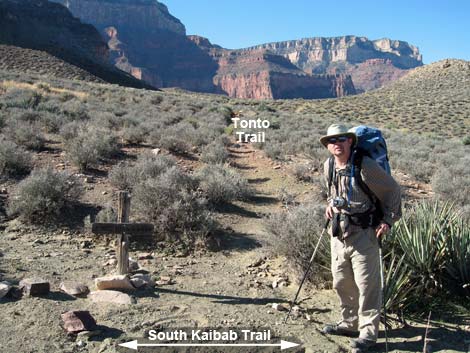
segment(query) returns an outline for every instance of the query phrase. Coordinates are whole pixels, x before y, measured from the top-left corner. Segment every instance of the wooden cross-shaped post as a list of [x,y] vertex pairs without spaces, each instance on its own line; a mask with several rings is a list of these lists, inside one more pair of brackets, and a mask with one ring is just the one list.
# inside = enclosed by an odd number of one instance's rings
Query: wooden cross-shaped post
[[118,264],[117,266],[118,274],[127,274],[129,266],[129,236],[152,236],[154,227],[153,224],[145,223],[129,223],[130,203],[130,197],[128,192],[121,191],[119,194],[118,216],[117,223],[92,223],[92,233],[97,234],[118,234],[117,251],[117,256]]

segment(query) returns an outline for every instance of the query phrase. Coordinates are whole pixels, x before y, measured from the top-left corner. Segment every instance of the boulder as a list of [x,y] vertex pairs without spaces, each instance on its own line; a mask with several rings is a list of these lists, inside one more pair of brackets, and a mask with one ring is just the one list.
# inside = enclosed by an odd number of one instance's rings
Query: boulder
[[69,281],[67,282],[62,282],[60,285],[60,290],[66,293],[67,294],[78,297],[86,296],[89,292],[89,288],[85,285],[81,283],[73,281]]
[[140,267],[137,261],[136,261],[131,258],[129,258],[128,267],[130,272],[131,271],[135,271],[139,270]]
[[49,282],[39,278],[27,278],[20,281],[19,285],[20,289],[22,289],[24,295],[29,296],[36,296],[47,295],[50,291],[50,286]]
[[63,321],[63,326],[67,333],[74,334],[84,331],[93,331],[97,328],[95,319],[91,315],[88,311],[69,311],[60,315]]
[[128,294],[117,291],[109,290],[101,290],[95,291],[90,293],[88,297],[95,303],[109,303],[123,305],[135,304],[135,299],[128,295]]
[[6,281],[2,281],[4,282],[0,282],[0,299],[4,297],[8,294],[12,287],[10,283]]
[[140,273],[132,276],[130,280],[134,287],[139,288],[146,286],[147,287],[153,287],[155,286],[155,282],[151,277],[150,275],[144,274],[140,274]]
[[128,276],[126,275],[112,275],[114,276],[100,277],[95,279],[95,284],[98,290],[133,290],[136,288],[132,284]]

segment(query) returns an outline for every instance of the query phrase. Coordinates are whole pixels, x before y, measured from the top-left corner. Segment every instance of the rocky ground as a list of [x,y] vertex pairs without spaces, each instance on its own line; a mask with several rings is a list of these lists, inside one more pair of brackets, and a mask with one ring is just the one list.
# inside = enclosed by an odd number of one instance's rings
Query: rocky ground
[[[161,280],[156,287],[129,292],[134,304],[125,305],[96,303],[88,298],[76,298],[59,291],[61,281],[80,281],[95,291],[94,278],[114,273],[113,243],[82,232],[66,230],[52,232],[24,226],[15,220],[2,224],[0,236],[0,279],[18,284],[21,279],[38,276],[50,282],[51,292],[43,297],[4,298],[0,303],[0,353],[67,352],[130,352],[117,344],[144,337],[148,330],[169,327],[202,327],[271,328],[277,342],[282,338],[303,344],[297,351],[314,352],[348,352],[348,338],[324,336],[320,331],[324,323],[335,322],[339,306],[332,290],[303,290],[300,296],[300,310],[284,325],[285,309],[298,288],[297,280],[282,258],[277,257],[270,249],[274,240],[263,228],[263,216],[282,208],[276,197],[280,188],[285,187],[301,199],[316,191],[310,185],[296,181],[284,166],[278,166],[248,145],[232,148],[232,164],[242,172],[256,190],[256,197],[250,201],[234,203],[218,216],[226,231],[220,245],[221,250],[214,252],[198,252],[189,256],[167,254],[164,249],[149,249],[137,244],[132,245],[130,257],[137,260],[142,272],[147,272],[156,280]],[[455,324],[433,323],[429,332],[431,351],[448,352],[468,352],[470,333],[465,337]],[[389,352],[422,352],[426,325],[422,323],[405,328],[395,328],[389,331]],[[62,326],[61,313],[70,310],[88,310],[96,320],[99,330],[92,335],[68,336]],[[96,198],[102,198],[112,192],[106,185],[98,183],[93,187]],[[386,352],[382,332],[376,352]],[[408,190],[413,194],[415,186],[410,181]],[[236,351],[259,351],[251,348],[240,348]],[[227,349],[213,349],[219,353]],[[147,348],[146,352],[160,350]]]

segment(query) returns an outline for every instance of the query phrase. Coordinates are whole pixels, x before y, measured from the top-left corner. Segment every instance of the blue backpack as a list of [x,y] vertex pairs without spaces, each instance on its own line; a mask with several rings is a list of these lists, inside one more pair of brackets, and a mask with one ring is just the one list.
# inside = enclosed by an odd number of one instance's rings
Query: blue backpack
[[357,142],[352,156],[354,162],[356,156],[362,157],[367,156],[373,159],[390,175],[391,171],[386,143],[379,129],[361,125],[350,130],[355,132],[357,138]]

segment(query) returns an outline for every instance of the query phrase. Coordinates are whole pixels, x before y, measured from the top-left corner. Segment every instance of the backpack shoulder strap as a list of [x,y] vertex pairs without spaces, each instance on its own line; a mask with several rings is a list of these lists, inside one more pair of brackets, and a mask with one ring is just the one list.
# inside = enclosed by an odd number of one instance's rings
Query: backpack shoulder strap
[[363,181],[361,173],[362,169],[362,163],[364,155],[363,151],[357,149],[354,153],[354,157],[353,162],[355,170],[355,174],[354,177],[355,177],[360,188],[364,191],[371,201],[372,203],[376,204],[376,203],[378,199],[377,198],[364,181]]
[[328,196],[332,195],[331,194],[331,187],[333,182],[334,172],[334,163],[335,165],[334,157],[332,156],[330,156],[328,160]]

